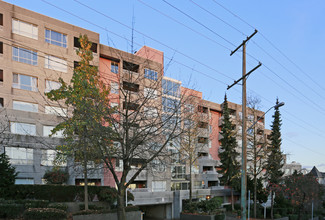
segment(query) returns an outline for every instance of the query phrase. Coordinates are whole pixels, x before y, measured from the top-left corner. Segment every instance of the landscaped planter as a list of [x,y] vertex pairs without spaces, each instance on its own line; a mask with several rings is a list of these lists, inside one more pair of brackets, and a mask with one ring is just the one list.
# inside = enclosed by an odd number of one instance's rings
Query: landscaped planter
[[205,215],[193,214],[185,213],[181,213],[180,219],[183,220],[225,220],[225,216],[224,214],[212,215]]
[[[117,220],[117,213],[106,213],[104,214],[99,214],[81,215],[77,215],[73,216],[73,220],[108,220],[106,219],[113,220]],[[141,218],[141,211],[128,211],[130,212],[126,212],[126,219],[129,220],[140,220]]]

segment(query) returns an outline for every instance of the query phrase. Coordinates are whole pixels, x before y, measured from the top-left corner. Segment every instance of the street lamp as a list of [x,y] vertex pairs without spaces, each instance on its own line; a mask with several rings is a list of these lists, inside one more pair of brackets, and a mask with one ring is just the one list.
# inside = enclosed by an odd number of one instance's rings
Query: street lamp
[[275,105],[270,108],[261,116],[247,129],[246,128],[246,119],[245,121],[246,114],[244,114],[246,111],[247,110],[243,107],[243,131],[242,129],[243,137],[242,157],[242,161],[241,178],[241,199],[242,215],[242,219],[244,219],[246,220],[246,206],[247,200],[246,202],[247,186],[247,171],[246,173],[247,165],[247,157],[246,150],[247,142],[246,144],[247,136],[247,131],[248,131],[253,128],[258,121],[265,116],[265,114],[271,110],[273,108],[277,109],[285,104],[286,103],[282,102]]
[[267,110],[264,114],[257,119],[247,130],[248,131],[253,128],[258,121],[262,118],[264,118],[262,117],[266,115],[265,114],[271,110],[273,108],[275,109],[285,105],[285,103],[283,102],[281,102],[279,103],[274,106],[273,106]]

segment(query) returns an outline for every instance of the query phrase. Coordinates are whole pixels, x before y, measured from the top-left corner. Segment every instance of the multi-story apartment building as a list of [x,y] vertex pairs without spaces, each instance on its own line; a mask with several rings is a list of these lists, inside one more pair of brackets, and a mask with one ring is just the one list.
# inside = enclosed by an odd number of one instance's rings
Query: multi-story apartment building
[[[71,79],[74,67],[78,64],[79,58],[76,54],[76,48],[80,47],[78,40],[80,34],[86,34],[91,42],[94,59],[92,65],[98,66],[100,76],[105,83],[110,86],[110,95],[111,106],[122,109],[125,104],[136,106],[136,98],[140,95],[153,94],[154,99],[149,106],[145,106],[147,112],[156,113],[162,117],[168,114],[170,103],[175,103],[184,93],[194,98],[194,103],[187,103],[181,109],[184,113],[188,107],[198,116],[198,131],[195,138],[198,147],[196,153],[198,158],[192,170],[192,187],[195,191],[194,198],[204,198],[209,195],[227,196],[228,191],[220,187],[217,171],[219,161],[218,152],[221,138],[219,134],[222,124],[222,105],[204,100],[201,92],[182,87],[181,82],[164,76],[164,52],[145,46],[135,53],[129,53],[99,43],[99,34],[1,1],[0,9],[0,111],[3,133],[7,138],[1,141],[0,152],[5,152],[19,173],[16,182],[18,184],[43,184],[42,178],[46,170],[51,169],[55,152],[55,147],[62,142],[62,134],[58,133],[50,138],[49,135],[51,131],[69,111],[61,102],[51,102],[45,97],[44,93],[59,87],[58,78],[62,77],[67,83]],[[167,164],[160,164],[156,161],[149,165],[147,170],[142,171],[130,187],[133,191],[135,198],[134,204],[140,205],[149,213],[168,218],[178,217],[181,209],[181,199],[188,198],[189,180],[189,165],[177,152],[179,142],[173,141],[166,149],[173,155]],[[106,169],[96,169],[89,174],[89,183],[97,185],[106,185],[115,187],[115,183],[111,173]],[[73,161],[68,161],[67,167],[70,175],[68,184],[83,184],[83,177],[79,167],[73,166]],[[241,104],[229,103],[234,126],[240,131]],[[120,159],[115,158],[115,169],[117,174],[121,175],[122,163]],[[264,118],[258,124],[261,136],[269,134],[264,128]],[[132,166],[129,177],[134,173],[136,168],[141,161],[136,161]],[[127,101],[121,91],[130,91],[130,100]],[[256,120],[264,112],[257,112],[251,119]],[[123,120],[117,113],[116,120]],[[240,147],[240,136],[238,142]]]

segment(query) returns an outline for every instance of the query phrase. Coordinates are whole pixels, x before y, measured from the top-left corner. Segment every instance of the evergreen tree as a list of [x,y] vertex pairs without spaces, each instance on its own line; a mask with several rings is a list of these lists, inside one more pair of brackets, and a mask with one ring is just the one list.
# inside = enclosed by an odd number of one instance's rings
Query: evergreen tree
[[[273,205],[274,190],[280,182],[282,177],[284,173],[283,174],[282,168],[284,164],[283,156],[281,150],[281,125],[282,125],[280,116],[279,107],[277,107],[273,116],[273,122],[271,126],[272,129],[271,134],[271,143],[269,147],[268,148],[268,155],[266,167],[266,177],[269,183],[269,187],[271,195],[271,218],[273,219]],[[275,104],[279,104],[278,98]]]
[[3,153],[1,154],[0,155],[0,188],[3,189],[11,185],[14,185],[15,181],[15,179],[18,173],[15,171],[15,167],[14,167],[10,164],[8,156],[4,153]]
[[231,188],[232,205],[232,209],[234,209],[233,196],[233,189],[238,186],[239,182],[240,174],[240,165],[237,159],[240,154],[236,151],[237,145],[236,138],[236,133],[233,129],[232,124],[230,120],[230,113],[227,101],[227,97],[225,96],[223,107],[223,121],[222,128],[220,133],[222,136],[220,149],[219,156],[221,164],[218,171],[222,176],[220,178],[221,184],[222,184]]

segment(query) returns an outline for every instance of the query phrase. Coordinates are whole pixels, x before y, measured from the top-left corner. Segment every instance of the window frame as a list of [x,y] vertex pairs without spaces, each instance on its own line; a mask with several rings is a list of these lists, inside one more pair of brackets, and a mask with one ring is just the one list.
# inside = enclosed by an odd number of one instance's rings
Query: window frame
[[[34,160],[34,156],[33,154],[34,152],[32,148],[14,147],[6,147],[5,150],[6,155],[8,156],[11,164],[16,165],[33,165]],[[17,156],[23,156],[25,153],[25,158],[20,158]],[[17,151],[20,151],[21,153],[22,154],[18,154]],[[13,151],[15,148],[16,152]]]
[[[36,92],[38,91],[38,78],[33,76],[25,75],[26,74],[13,73],[13,77],[12,88],[14,88],[24,90]],[[28,77],[32,78],[31,79],[31,85],[23,84],[21,83],[22,79],[20,78],[21,76]],[[17,81],[19,82],[14,82],[15,78],[15,75],[17,75]]]
[[[51,55],[47,54],[45,54],[45,62],[44,66],[45,68],[66,73],[68,72],[68,65],[67,60]],[[61,62],[62,61],[64,62]],[[58,64],[60,65],[57,65]]]
[[[38,104],[34,103],[27,102],[21,101],[13,100],[13,107],[11,107],[15,110],[30,112],[34,112],[37,113],[38,111]],[[19,105],[24,105],[20,109]],[[31,108],[31,110],[27,110],[30,108]]]
[[[65,48],[67,48],[68,47],[67,42],[68,42],[67,35],[63,33],[55,31],[51,29],[47,28],[45,28],[45,42],[53,45],[59,46]],[[57,33],[55,34],[59,34],[61,35],[60,38],[61,36],[61,41],[60,41],[53,39],[52,38],[52,32]],[[48,32],[49,30],[49,37],[47,37],[47,32],[48,34],[47,30]]]
[[[16,18],[12,18],[12,33],[16,34],[33,39],[38,40],[38,26],[29,22],[23,21]],[[32,27],[32,31],[31,33],[27,32],[24,32],[21,27],[21,24]],[[14,24],[18,24],[18,29],[17,27],[13,27],[16,25]],[[34,28],[36,28],[36,33],[34,33]]]
[[[31,50],[16,46],[12,46],[12,60],[15,61],[22,63],[23,63],[35,66],[39,65],[38,64],[38,56],[37,51],[35,51]],[[30,57],[26,56],[25,52],[26,53],[30,54]],[[22,54],[23,51],[24,53]],[[36,60],[35,58],[36,56]],[[25,56],[27,57],[24,57]]]

